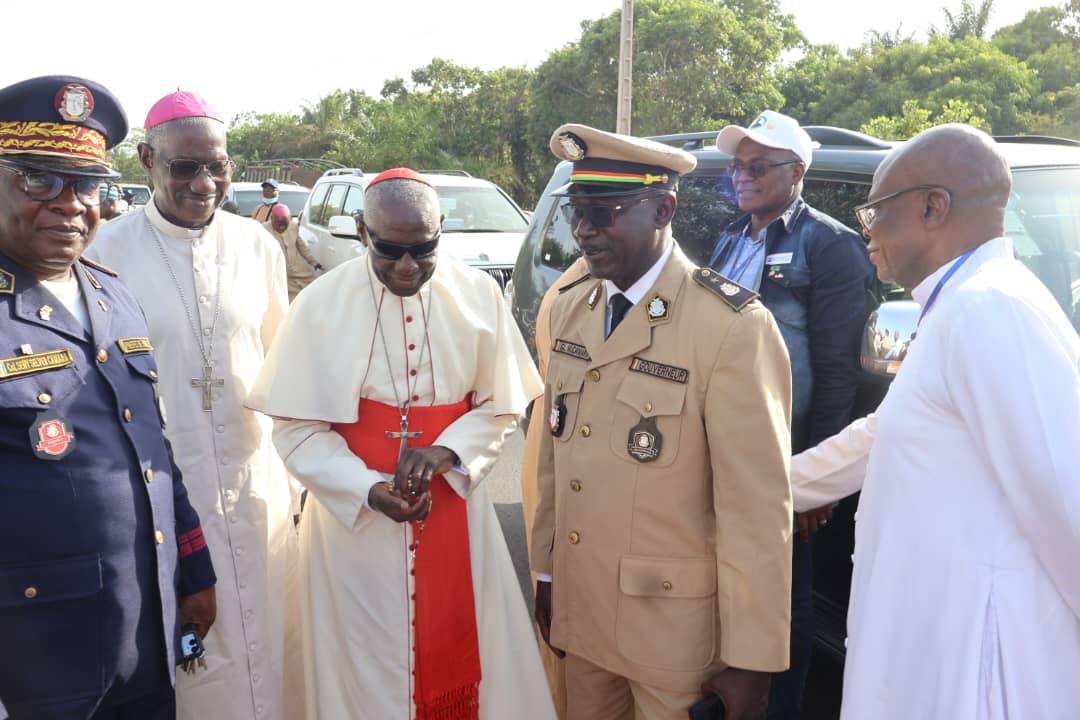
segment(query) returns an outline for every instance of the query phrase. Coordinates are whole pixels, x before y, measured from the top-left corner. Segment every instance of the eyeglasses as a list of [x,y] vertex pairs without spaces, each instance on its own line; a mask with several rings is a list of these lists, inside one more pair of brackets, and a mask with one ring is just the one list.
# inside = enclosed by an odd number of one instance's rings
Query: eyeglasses
[[51,201],[59,197],[69,185],[73,188],[76,197],[84,206],[98,206],[100,202],[100,188],[106,179],[98,177],[89,177],[71,176],[47,172],[24,170],[8,165],[0,163],[0,167],[22,177],[23,181],[23,190],[30,199],[39,202]]
[[201,172],[207,171],[213,180],[224,180],[230,176],[235,163],[230,158],[223,160],[216,160],[208,163],[204,163],[190,159],[176,159],[161,161],[168,169],[172,179],[180,181],[189,181],[195,179]]
[[889,200],[907,193],[919,190],[940,190],[945,192],[951,199],[952,195],[951,190],[942,186],[926,184],[920,184],[907,187],[888,194],[875,200],[871,200],[855,207],[854,211],[863,229],[868,231],[875,219],[877,206]]
[[766,175],[771,168],[794,164],[801,164],[802,160],[790,160],[786,161],[772,163],[758,162],[747,165],[737,161],[730,163],[727,167],[727,173],[733,177],[740,174],[747,174],[752,178],[760,178]]
[[636,205],[651,199],[655,195],[650,193],[633,201],[618,205],[581,205],[570,203],[563,204],[561,208],[564,218],[572,229],[577,227],[583,219],[587,218],[592,226],[598,228],[604,228],[611,227],[619,214]]
[[439,232],[430,240],[423,242],[411,244],[402,244],[380,239],[369,227],[364,225],[372,242],[372,251],[378,257],[396,262],[408,254],[415,260],[421,260],[431,257],[436,253],[441,235]]

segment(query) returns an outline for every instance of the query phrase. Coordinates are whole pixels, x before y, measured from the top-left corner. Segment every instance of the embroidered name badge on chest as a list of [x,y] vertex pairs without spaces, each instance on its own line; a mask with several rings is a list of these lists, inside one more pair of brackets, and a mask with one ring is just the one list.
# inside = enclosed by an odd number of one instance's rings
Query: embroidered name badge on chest
[[11,377],[31,374],[74,365],[75,363],[73,355],[70,349],[62,349],[33,354],[29,354],[0,360],[0,379]]
[[126,355],[130,354],[152,352],[153,348],[149,338],[145,337],[134,337],[130,338],[121,338],[116,341],[122,353]]
[[556,339],[552,348],[553,352],[559,353],[587,361],[592,360],[585,346],[560,339]]
[[40,460],[58,461],[69,455],[76,447],[75,436],[69,422],[52,411],[46,411],[39,414],[36,421],[29,430],[29,437],[32,451]]
[[636,356],[631,359],[629,366],[630,371],[641,373],[682,384],[688,383],[689,370],[675,366],[659,363]]

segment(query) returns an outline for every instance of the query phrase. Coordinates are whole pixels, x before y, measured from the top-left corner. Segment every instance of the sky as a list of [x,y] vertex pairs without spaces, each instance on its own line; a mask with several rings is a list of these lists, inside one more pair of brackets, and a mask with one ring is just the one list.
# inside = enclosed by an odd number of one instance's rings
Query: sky
[[[605,16],[621,7],[621,0],[399,0],[390,3],[367,0],[277,0],[162,3],[158,0],[105,4],[55,0],[41,7],[34,2],[7,2],[0,14],[0,87],[37,75],[74,74],[101,82],[119,97],[133,126],[140,126],[154,101],[179,87],[205,96],[229,119],[242,112],[295,112],[337,89],[357,88],[377,97],[386,79],[405,77],[435,57],[488,70],[504,66],[536,68],[552,51],[580,38],[580,22]],[[795,15],[797,25],[812,43],[834,43],[844,48],[860,44],[867,30],[915,32],[921,37],[932,24],[942,24],[944,5],[958,11],[961,0],[780,0],[784,11]],[[1019,21],[1030,7],[1051,3],[1037,0],[996,0],[991,29]]]

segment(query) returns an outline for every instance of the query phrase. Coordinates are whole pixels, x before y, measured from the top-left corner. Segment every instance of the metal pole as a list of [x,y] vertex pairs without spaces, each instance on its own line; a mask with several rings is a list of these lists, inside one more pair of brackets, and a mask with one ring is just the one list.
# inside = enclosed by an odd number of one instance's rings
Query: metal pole
[[633,56],[633,0],[623,0],[622,7],[617,104],[616,132],[623,134],[630,134],[631,130],[632,74]]

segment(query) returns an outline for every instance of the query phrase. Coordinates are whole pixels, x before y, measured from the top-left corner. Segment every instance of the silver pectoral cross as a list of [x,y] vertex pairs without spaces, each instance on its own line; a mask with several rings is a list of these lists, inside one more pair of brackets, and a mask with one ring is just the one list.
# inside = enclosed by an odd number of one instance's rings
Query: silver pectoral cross
[[202,378],[197,378],[191,379],[191,386],[194,388],[201,388],[203,397],[203,409],[208,412],[212,410],[212,388],[219,388],[224,386],[224,380],[220,378],[215,378],[212,376],[213,370],[209,365],[205,365],[202,371]]
[[401,419],[400,432],[386,431],[386,436],[390,439],[400,439],[399,456],[399,460],[408,446],[407,441],[411,438],[418,438],[423,435],[421,431],[408,432],[408,419],[404,415]]

